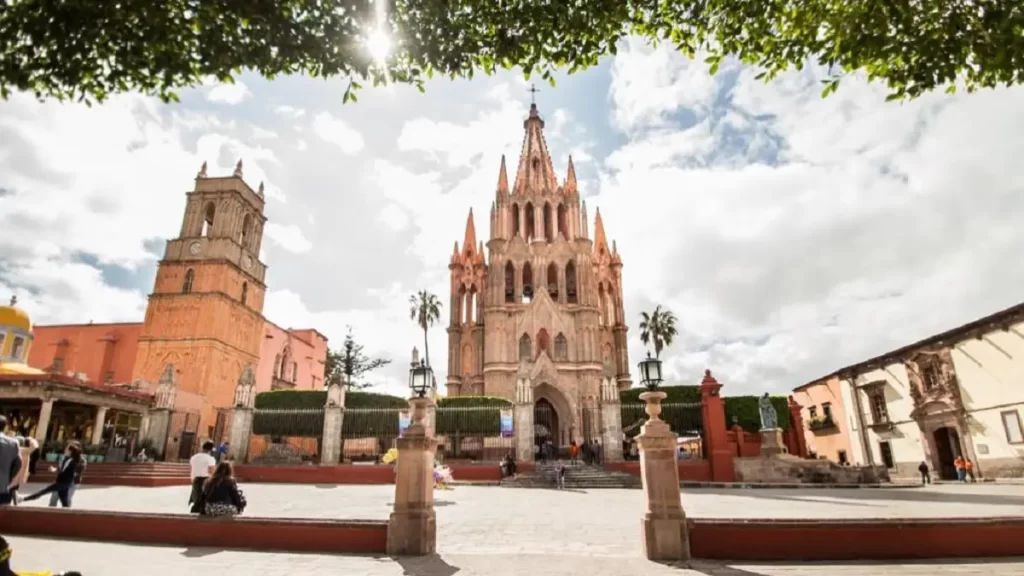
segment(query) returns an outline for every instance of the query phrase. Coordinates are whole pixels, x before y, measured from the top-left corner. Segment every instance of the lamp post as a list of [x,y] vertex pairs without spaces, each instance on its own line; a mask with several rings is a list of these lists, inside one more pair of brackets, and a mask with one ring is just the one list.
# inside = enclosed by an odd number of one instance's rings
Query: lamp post
[[648,350],[647,358],[638,363],[638,367],[641,378],[641,384],[646,387],[649,391],[655,391],[663,380],[662,376],[661,361],[657,358],[652,358]]
[[418,365],[414,365],[410,370],[410,379],[409,383],[410,389],[414,397],[419,398],[424,398],[428,390],[432,387],[436,387],[436,381],[433,376],[432,369],[422,361]]

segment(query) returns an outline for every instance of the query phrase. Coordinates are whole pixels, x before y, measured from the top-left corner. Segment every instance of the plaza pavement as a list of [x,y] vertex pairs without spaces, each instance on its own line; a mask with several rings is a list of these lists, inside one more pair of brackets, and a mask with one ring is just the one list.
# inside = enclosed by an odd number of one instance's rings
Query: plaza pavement
[[[223,576],[260,573],[317,574],[328,572],[372,576],[399,574],[425,576],[529,574],[537,576],[582,572],[595,576],[628,575],[793,576],[825,573],[831,576],[900,574],[904,576],[985,574],[991,576],[1024,575],[1024,562],[872,565],[845,565],[802,563],[792,566],[702,565],[691,571],[652,564],[640,557],[640,521],[643,493],[638,490],[595,490],[583,492],[467,486],[437,493],[439,557],[402,561],[355,556],[307,555],[150,547],[63,541],[56,550],[41,539],[15,537],[17,568],[38,570],[43,568],[76,569],[106,576],[145,573],[152,576],[193,573]],[[691,518],[910,518],[1020,515],[1024,500],[1024,485],[953,485],[918,489],[712,490],[683,490],[684,505]],[[387,519],[394,486],[336,486],[245,484],[249,516]],[[184,513],[189,487],[147,488],[85,486],[75,496],[75,508],[117,511]],[[49,566],[53,558],[75,558],[76,566]]]

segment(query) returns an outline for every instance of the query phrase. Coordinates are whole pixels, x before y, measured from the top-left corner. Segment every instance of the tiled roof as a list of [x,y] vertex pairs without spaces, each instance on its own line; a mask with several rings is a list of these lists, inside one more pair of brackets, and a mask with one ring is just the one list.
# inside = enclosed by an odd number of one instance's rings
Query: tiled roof
[[137,390],[131,390],[121,387],[81,380],[63,375],[48,373],[41,374],[0,374],[0,383],[7,382],[35,382],[56,384],[61,386],[108,394],[143,401],[152,401],[155,395]]

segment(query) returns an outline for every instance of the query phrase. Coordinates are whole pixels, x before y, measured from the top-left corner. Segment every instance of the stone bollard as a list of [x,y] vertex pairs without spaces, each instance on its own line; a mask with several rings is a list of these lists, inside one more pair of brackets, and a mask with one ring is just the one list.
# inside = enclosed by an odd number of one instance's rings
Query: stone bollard
[[654,561],[688,561],[690,557],[687,520],[682,506],[677,459],[677,437],[666,422],[660,420],[661,402],[667,395],[663,392],[654,391],[641,394],[640,399],[644,401],[649,419],[642,427],[641,432],[636,439],[640,454],[641,478],[646,499],[646,512],[642,520],[643,544],[646,557]]
[[429,408],[435,405],[431,398],[413,398],[408,401],[411,405],[411,424],[397,441],[398,457],[394,507],[389,519],[387,541],[387,553],[393,556],[432,555],[436,549],[436,517],[433,504],[434,498],[433,466],[436,450],[436,439],[428,433],[425,421]]

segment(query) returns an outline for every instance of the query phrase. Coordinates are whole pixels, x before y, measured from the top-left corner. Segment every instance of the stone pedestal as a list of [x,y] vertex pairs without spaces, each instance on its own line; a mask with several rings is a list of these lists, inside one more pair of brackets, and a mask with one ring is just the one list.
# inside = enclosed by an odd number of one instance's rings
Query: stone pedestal
[[760,431],[762,438],[760,453],[761,457],[774,457],[786,453],[785,442],[784,442],[781,429],[776,428],[774,429],[763,429]]
[[671,430],[668,424],[660,420],[661,402],[667,395],[662,392],[645,392],[639,396],[647,405],[646,410],[650,418],[643,426],[636,440],[639,448],[641,477],[646,500],[646,512],[642,520],[643,547],[647,558],[654,561],[686,561],[690,559],[687,521],[682,507],[677,462],[677,436]]
[[434,404],[430,398],[415,398],[410,400],[412,410],[411,423],[403,436],[397,439],[398,459],[394,507],[389,519],[387,542],[387,553],[394,556],[434,554],[436,548],[436,518],[433,506],[434,487],[433,476],[433,466],[436,449],[436,438],[427,435],[424,422],[428,407]]
[[514,405],[513,424],[515,434],[516,452],[516,462],[530,462],[534,461],[534,433],[535,435],[533,405],[527,404],[518,404]]
[[601,458],[603,462],[618,462],[623,460],[622,434],[621,423],[621,404],[617,402],[606,402],[601,405],[601,437],[602,447]]
[[342,429],[344,413],[344,409],[340,406],[326,406],[324,412],[324,417],[321,446],[321,464],[328,465],[335,465],[339,463],[341,454],[342,442]]
[[242,406],[234,408],[232,412],[231,425],[228,437],[228,458],[233,461],[240,463],[246,463],[248,455],[249,442],[252,428],[254,413],[254,409]]

